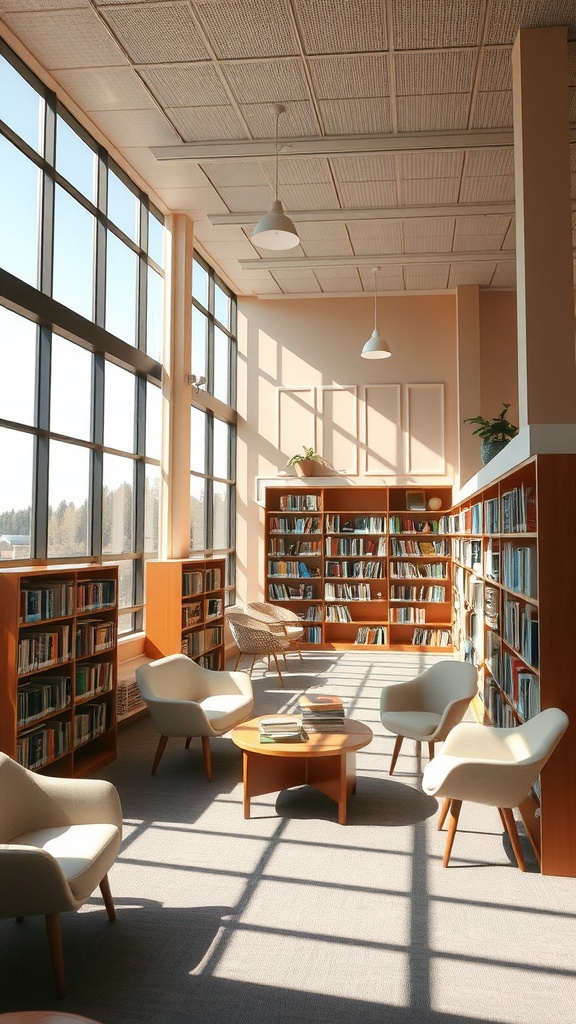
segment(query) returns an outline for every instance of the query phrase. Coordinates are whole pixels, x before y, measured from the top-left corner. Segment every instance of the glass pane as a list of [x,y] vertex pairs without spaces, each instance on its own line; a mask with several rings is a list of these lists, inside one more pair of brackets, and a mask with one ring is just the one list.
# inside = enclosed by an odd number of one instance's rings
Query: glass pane
[[223,331],[216,327],[214,331],[214,357],[213,364],[214,366],[212,394],[217,398],[228,405],[230,400],[229,391],[230,367],[230,341],[227,335]]
[[68,124],[65,120],[58,115],[56,133],[56,170],[90,201],[95,202],[96,198],[97,165],[95,152]]
[[92,354],[80,346],[53,334],[52,343],[50,419],[50,428],[53,433],[65,434],[84,440],[91,440]]
[[229,486],[225,484],[213,481],[213,545],[214,549],[225,548],[230,546],[230,526],[229,503]]
[[146,350],[147,354],[158,362],[162,362],[163,348],[163,318],[164,296],[164,279],[149,266],[147,275],[148,281]]
[[131,560],[123,560],[118,563],[118,605],[119,609],[128,608],[134,606],[134,573],[135,563]]
[[[37,328],[35,324],[0,305],[0,361],[5,370],[0,376],[0,418],[34,426],[36,420],[35,411],[36,349]],[[1,475],[5,476],[4,468]]]
[[106,300],[105,325],[106,329],[132,346],[136,346],[137,312],[137,290],[138,256],[109,230],[107,238],[106,279]]
[[229,425],[223,421],[214,418],[213,425],[214,434],[213,453],[213,476],[229,479],[230,476],[229,465]]
[[140,202],[138,198],[110,168],[108,174],[108,218],[134,242],[139,242],[139,220]]
[[31,558],[32,506],[34,450],[34,437],[29,434],[0,427],[0,450],[2,454],[2,475],[0,479],[0,559]]
[[193,551],[203,550],[206,546],[205,529],[205,492],[206,482],[204,478],[200,477],[191,476],[190,491],[190,550]]
[[206,376],[206,368],[207,364],[206,360],[207,348],[208,324],[208,318],[195,307],[192,308],[192,342],[191,365],[191,372],[195,373],[197,377],[202,376]]
[[193,271],[192,292],[193,298],[206,308],[208,308],[209,275],[205,269],[195,260],[193,262]]
[[104,438],[104,446],[128,452],[134,452],[135,392],[135,378],[133,374],[119,367],[107,360],[105,364]]
[[58,441],[51,440],[49,450],[49,469],[48,552],[49,557],[84,555],[89,553],[88,509],[90,453],[87,448]]
[[135,631],[136,627],[135,622],[135,614],[127,613],[118,616],[118,635],[119,637]]
[[230,330],[231,306],[231,301],[229,296],[215,282],[215,303],[214,314],[216,319],[225,327]]
[[207,472],[206,461],[206,415],[203,411],[191,406],[191,425],[190,466],[191,470],[203,474]]
[[134,460],[105,453],[103,459],[103,500],[102,535],[103,554],[117,554],[133,551],[133,525],[134,521],[133,496]]
[[39,243],[39,216],[41,185],[40,172],[32,162],[4,138],[0,136],[0,265],[12,274],[34,287],[38,287]]
[[148,220],[148,255],[160,267],[164,268],[164,225],[149,211]]
[[53,297],[57,300],[88,319],[93,320],[94,249],[95,227],[95,218],[64,190],[56,185],[55,206]]
[[159,518],[160,474],[160,467],[147,465],[145,477],[145,513],[144,526],[145,530],[144,551],[148,554],[158,554],[159,534],[158,530]]
[[38,93],[3,56],[0,56],[0,118],[23,140],[39,154],[43,154],[44,100]]
[[157,459],[159,460],[161,456],[162,436],[162,392],[160,387],[149,382],[146,384],[146,430],[145,453],[148,458]]

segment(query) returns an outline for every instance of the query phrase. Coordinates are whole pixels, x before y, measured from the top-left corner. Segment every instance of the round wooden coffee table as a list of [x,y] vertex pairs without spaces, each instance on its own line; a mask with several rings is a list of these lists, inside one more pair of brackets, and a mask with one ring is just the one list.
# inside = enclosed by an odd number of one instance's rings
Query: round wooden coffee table
[[56,1011],[16,1011],[0,1014],[0,1024],[98,1024],[98,1022],[88,1018],[71,1013]]
[[[250,797],[274,792],[296,786],[309,785],[335,801],[338,806],[338,823],[346,825],[348,796],[356,789],[356,766],[355,751],[367,745],[373,737],[371,729],[363,723],[350,719],[345,720],[346,731],[342,733],[309,733],[307,741],[261,743],[258,725],[260,718],[255,718],[234,728],[231,733],[232,740],[243,752],[244,818],[250,818]],[[265,715],[268,719],[275,716]]]

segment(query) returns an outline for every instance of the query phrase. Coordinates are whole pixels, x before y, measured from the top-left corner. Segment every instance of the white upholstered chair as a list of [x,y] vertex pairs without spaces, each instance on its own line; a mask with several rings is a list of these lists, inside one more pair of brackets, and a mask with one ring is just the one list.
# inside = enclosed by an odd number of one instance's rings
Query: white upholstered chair
[[246,607],[250,615],[267,623],[271,627],[272,631],[285,636],[296,649],[302,661],[302,655],[300,647],[300,642],[304,636],[305,629],[297,614],[289,609],[267,602],[249,602]]
[[286,652],[290,646],[290,641],[287,636],[274,630],[268,623],[242,612],[231,612],[226,612],[226,618],[230,631],[238,649],[238,655],[235,665],[236,670],[243,656],[247,655],[252,657],[249,673],[251,675],[256,659],[260,657],[267,658],[269,666],[271,656],[274,661],[281,685],[284,686],[277,655],[280,654],[285,657]]
[[473,723],[460,723],[449,734],[442,750],[426,767],[423,775],[422,788],[430,796],[445,797],[437,827],[441,829],[448,815],[449,819],[443,866],[448,867],[462,802],[469,801],[497,807],[504,827],[509,837],[519,869],[525,870],[525,865],[512,808],[518,807],[528,795],[536,779],[560,740],[568,725],[568,717],[562,710],[550,707],[516,728],[496,728]]
[[435,743],[444,741],[449,732],[463,717],[471,700],[477,692],[477,668],[469,663],[451,660],[441,660],[413,679],[387,685],[381,692],[380,715],[384,728],[397,735],[389,771],[392,776],[404,737],[420,742],[427,742],[431,759],[434,755]]
[[251,716],[253,705],[253,692],[249,676],[242,672],[215,671],[204,668],[183,654],[174,654],[138,667],[136,671],[137,684],[151,716],[160,733],[160,737],[151,773],[155,774],[169,737],[186,738],[185,748],[189,748],[192,737],[201,737],[205,769],[208,781],[212,780],[210,737],[221,736]]
[[120,849],[122,834],[122,813],[118,793],[112,784],[103,780],[71,779],[43,776],[29,771],[4,754],[0,752],[0,917],[13,917],[18,921],[33,915],[44,915],[57,994],[60,998],[66,995],[60,913],[75,910],[87,901],[96,888],[100,887],[109,920],[115,920],[115,911],[107,875]]

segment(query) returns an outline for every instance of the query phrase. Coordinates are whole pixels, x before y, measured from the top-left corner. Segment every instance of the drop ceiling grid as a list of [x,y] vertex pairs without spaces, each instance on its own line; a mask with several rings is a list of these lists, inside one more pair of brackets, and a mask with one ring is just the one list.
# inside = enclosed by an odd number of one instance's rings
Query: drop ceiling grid
[[340,184],[338,189],[341,200],[344,204],[343,220],[346,220],[346,208],[360,209],[362,208],[395,207],[399,206],[396,183],[391,181],[360,181]]
[[399,187],[401,203],[408,206],[432,206],[440,204],[452,204],[458,201],[460,178],[414,179],[409,179],[401,182]]
[[[220,64],[222,72],[238,103],[243,104],[259,104],[265,96],[269,104],[280,103],[284,105],[292,102],[308,100],[309,96],[306,80],[300,58],[289,57],[270,60],[244,61],[227,61]],[[285,114],[281,120],[284,126]]]
[[[279,182],[281,186],[285,184],[306,184],[313,183],[332,184],[333,178],[330,172],[329,160],[321,158],[311,158],[301,159],[297,157],[279,157]],[[268,165],[272,176],[274,172],[274,161],[270,160]]]
[[400,179],[449,178],[459,176],[462,171],[464,159],[464,151],[454,151],[452,152],[426,152],[402,153],[398,155]]
[[305,210],[316,211],[320,209],[339,209],[339,202],[336,192],[332,183],[310,182],[309,184],[301,183],[292,184],[288,183],[283,185],[280,191],[280,196],[286,210]]
[[254,185],[256,186],[233,187],[221,186],[217,191],[230,211],[234,213],[254,213],[256,222],[261,214],[268,210],[274,198],[274,191],[271,185]]
[[337,99],[344,96],[354,98],[381,97],[390,95],[388,68],[388,57],[384,54],[378,55],[361,55],[355,56],[343,55],[319,58],[309,60],[310,73],[315,95],[321,100]]
[[139,64],[186,62],[193,60],[207,60],[210,56],[194,21],[189,4],[185,2],[162,3],[115,6],[100,6],[100,12],[115,34],[133,62]]
[[101,66],[120,66],[128,63],[102,23],[92,9],[75,10],[39,11],[2,14],[3,20],[16,36],[24,39],[28,48],[47,70]]
[[503,175],[499,177],[468,177],[462,181],[460,193],[460,202],[465,203],[488,202],[499,202],[514,201],[514,175]]
[[183,136],[185,142],[205,141],[234,140],[247,137],[243,126],[232,106],[205,106],[199,107],[185,107],[167,108],[168,115]]
[[[403,267],[398,265],[383,266],[378,273],[378,294],[386,291],[395,292],[403,292],[405,289],[405,284],[403,271]],[[367,293],[374,290],[374,280],[372,275],[371,280],[365,282],[364,289]]]
[[237,161],[222,162],[212,161],[200,162],[200,167],[208,180],[216,187],[254,187],[263,186],[269,189],[273,180],[273,173],[266,173],[266,164],[256,161],[237,160]]
[[483,56],[479,80],[479,91],[488,92],[493,90],[504,91],[512,89],[512,70],[511,47],[506,46],[502,47],[486,47],[483,51]]
[[448,286],[450,263],[444,264],[418,264],[408,265],[404,267],[404,274],[407,290],[431,290],[446,289]]
[[459,263],[451,265],[448,281],[448,288],[454,288],[460,286],[476,284],[487,287],[491,284],[496,267],[496,263],[470,263]]
[[469,177],[489,177],[503,175],[514,175],[514,158],[513,145],[506,147],[487,149],[473,149],[466,152],[463,173],[464,178]]
[[387,154],[376,154],[365,156],[340,156],[331,158],[330,163],[336,179],[339,183],[346,182],[355,182],[379,180],[385,180],[396,181],[395,157]]
[[232,0],[222,0],[222,2],[195,2],[195,8],[198,12],[199,19],[210,39],[211,44],[219,60],[262,57],[269,58],[277,56],[296,56],[299,52],[299,44],[288,6],[283,0],[252,0],[248,3],[239,3]]
[[481,235],[471,234],[469,235],[461,234],[454,239],[453,248],[453,252],[464,252],[471,253],[477,251],[500,251],[503,247],[504,235],[501,233],[491,235]]
[[453,94],[418,96],[401,96],[397,97],[398,125],[399,131],[406,132],[463,130],[467,128],[468,110],[469,101],[467,94]]
[[572,0],[492,0],[489,20],[486,32],[486,43],[504,42],[512,45],[520,27],[530,28],[551,26],[561,24],[568,25],[573,38],[576,25],[576,11]]
[[516,284],[516,275],[514,263],[510,262],[498,263],[491,282],[491,288],[515,288]]
[[105,109],[126,110],[153,107],[154,103],[135,71],[127,64],[123,66],[106,66],[102,68],[64,69],[55,71],[54,76],[62,87],[86,113]]
[[204,63],[190,64],[156,67],[141,67],[139,71],[144,81],[148,84],[158,101],[165,107],[188,107],[229,105],[229,98],[220,80],[217,70],[212,64]]
[[376,99],[370,98],[360,100],[343,98],[336,101],[319,101],[319,107],[323,122],[325,133],[329,135],[386,134],[391,133],[390,102],[388,96]]
[[476,49],[427,52],[423,51],[406,53],[402,52],[394,54],[396,90],[397,95],[412,95],[469,93],[472,88],[476,63]]
[[309,55],[349,52],[380,51],[387,49],[386,23],[381,0],[346,0],[345,4],[338,0],[293,0],[305,50]]
[[[283,141],[296,137],[319,135],[312,107],[309,102],[299,101],[288,101],[282,104],[286,110],[279,116],[278,127],[279,146],[281,153]],[[240,108],[253,138],[258,139],[275,139],[276,117],[272,103],[267,101],[263,103],[247,104],[241,104]]]
[[465,4],[458,0],[389,0],[392,8],[393,36],[395,50],[474,46],[479,42],[484,0],[468,0]]
[[466,216],[458,217],[456,221],[455,238],[476,235],[480,237],[485,236],[494,236],[498,235],[503,239],[509,226],[510,220],[510,215],[484,215],[480,216]]
[[[400,254],[402,250],[402,238],[401,225],[399,221],[354,221],[348,223],[348,232],[356,255],[360,255],[364,252],[369,253],[376,251],[381,247],[382,254]],[[373,245],[377,246],[375,251]]]

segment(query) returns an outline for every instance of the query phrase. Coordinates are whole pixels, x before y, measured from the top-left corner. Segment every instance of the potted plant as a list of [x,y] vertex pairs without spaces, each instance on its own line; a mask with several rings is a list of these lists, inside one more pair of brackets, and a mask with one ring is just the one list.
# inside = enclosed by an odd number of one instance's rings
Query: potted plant
[[482,438],[481,451],[482,464],[486,465],[497,453],[503,449],[518,432],[518,427],[514,425],[505,417],[511,403],[503,404],[503,408],[498,416],[489,420],[481,416],[464,419],[464,423],[476,424],[477,428],[472,433]]
[[294,467],[298,476],[314,476],[318,469],[318,463],[322,464],[322,458],[314,451],[313,447],[309,447],[303,446],[303,454],[297,453],[290,458],[287,463],[288,467]]

